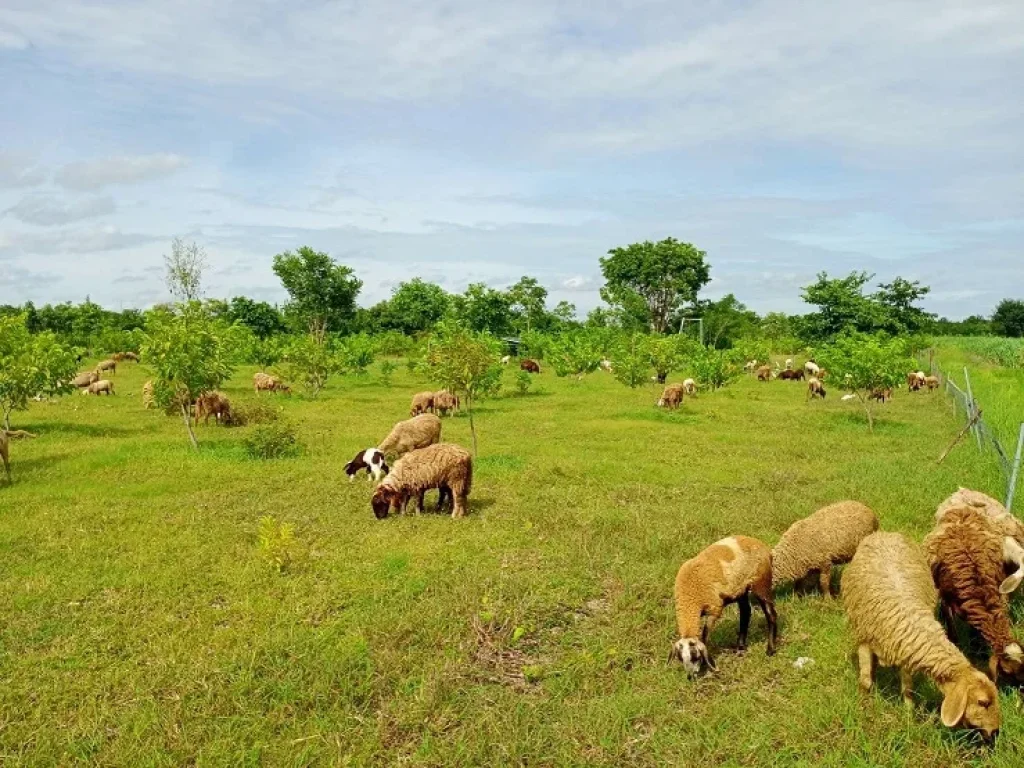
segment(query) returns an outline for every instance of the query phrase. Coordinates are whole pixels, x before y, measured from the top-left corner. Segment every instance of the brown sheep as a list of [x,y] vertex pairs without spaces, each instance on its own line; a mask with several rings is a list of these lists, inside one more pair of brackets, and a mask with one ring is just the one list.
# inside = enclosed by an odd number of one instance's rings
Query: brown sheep
[[877,388],[873,389],[869,396],[870,399],[879,401],[883,403],[892,398],[892,393],[893,391],[891,387],[885,387],[883,388]]
[[938,377],[931,375],[933,376],[926,376],[924,382],[925,386],[929,391],[937,389],[940,385]]
[[93,394],[97,395],[101,394],[114,395],[114,385],[112,381],[104,379],[97,381],[82,390],[83,395]]
[[432,413],[434,410],[434,392],[419,392],[414,395],[411,402],[410,415],[415,416],[425,413]]
[[1016,588],[1024,577],[1024,571],[1018,570],[1008,577],[1004,575],[1004,537],[989,517],[978,514],[973,508],[965,506],[947,511],[937,526],[923,541],[935,583],[940,595],[947,633],[955,641],[954,617],[959,616],[980,633],[992,650],[989,665],[989,675],[995,682],[1000,673],[1019,683],[1024,682],[1024,652],[1012,633],[1006,596]]
[[80,389],[86,387],[99,380],[99,374],[95,371],[89,371],[77,375],[72,381],[73,386]]
[[217,423],[230,424],[232,418],[230,402],[222,392],[216,391],[212,391],[201,394],[195,403],[195,419],[198,424],[199,419],[204,419],[204,424],[208,424],[211,415],[215,417]]
[[520,366],[521,370],[531,373],[539,374],[541,371],[539,364],[535,360],[529,359],[525,359],[521,361]]
[[665,388],[661,397],[657,403],[658,407],[664,407],[672,410],[677,409],[682,402],[684,397],[684,386],[681,384],[674,384]]
[[803,369],[796,370],[788,369],[783,371],[779,374],[778,378],[782,380],[802,381],[806,377]]
[[472,482],[472,459],[469,452],[454,444],[439,443],[409,452],[396,462],[392,471],[376,488],[372,497],[371,505],[377,519],[386,518],[392,509],[403,510],[409,501],[416,498],[418,511],[423,512],[425,492],[434,488],[439,489],[438,509],[442,509],[447,499],[451,501],[453,518],[464,517]]
[[277,377],[261,372],[257,372],[254,376],[254,388],[256,393],[263,391],[290,393],[292,389]]
[[807,399],[813,399],[816,397],[820,397],[821,399],[825,399],[827,393],[821,381],[817,377],[813,377],[808,380],[808,392]]
[[448,415],[454,411],[458,411],[460,403],[458,397],[446,390],[442,390],[434,393],[433,404],[434,412],[439,415]]
[[772,371],[769,365],[764,365],[759,367],[756,372],[758,380],[764,382],[770,381],[772,377]]
[[110,371],[111,375],[115,375],[117,363],[113,359],[110,359],[99,362],[94,370],[97,374]]

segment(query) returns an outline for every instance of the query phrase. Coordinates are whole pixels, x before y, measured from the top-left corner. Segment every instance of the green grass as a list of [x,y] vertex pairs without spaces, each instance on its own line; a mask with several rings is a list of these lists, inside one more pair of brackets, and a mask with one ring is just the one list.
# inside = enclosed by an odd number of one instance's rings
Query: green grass
[[[960,484],[1000,494],[998,475],[963,444],[939,467],[935,460],[961,424],[939,395],[896,393],[871,436],[857,407],[837,399],[806,404],[803,385],[745,379],[728,390],[688,400],[677,414],[655,410],[656,390],[628,390],[603,373],[576,384],[543,373],[529,397],[504,396],[481,404],[477,421],[481,447],[468,517],[460,522],[435,514],[375,520],[369,506],[370,483],[347,483],[341,467],[359,449],[375,443],[408,411],[409,396],[427,385],[401,367],[387,389],[372,376],[334,381],[319,401],[273,396],[297,428],[305,450],[297,457],[262,463],[245,457],[243,429],[199,428],[202,452],[193,455],[179,421],[140,408],[141,368],[119,369],[116,398],[70,397],[16,414],[16,425],[40,436],[12,445],[15,486],[0,488],[0,761],[6,765],[98,764],[105,765],[765,765],[1022,765],[1024,722],[1015,692],[1003,693],[1003,735],[992,753],[938,724],[936,691],[922,682],[916,711],[904,710],[892,675],[868,698],[860,698],[840,602],[780,596],[781,644],[777,657],[765,657],[763,622],[755,615],[748,654],[735,655],[736,611],[730,608],[713,637],[720,673],[694,682],[665,659],[675,635],[671,588],[679,563],[722,536],[743,532],[773,543],[791,522],[836,499],[859,498],[877,510],[884,527],[921,536],[930,526],[936,504]],[[266,515],[295,526],[296,563],[279,575],[258,546],[259,519]],[[468,419],[445,420],[445,439],[469,445]],[[252,397],[247,368],[226,389],[235,402]],[[816,662],[801,671],[792,666],[800,655]]]

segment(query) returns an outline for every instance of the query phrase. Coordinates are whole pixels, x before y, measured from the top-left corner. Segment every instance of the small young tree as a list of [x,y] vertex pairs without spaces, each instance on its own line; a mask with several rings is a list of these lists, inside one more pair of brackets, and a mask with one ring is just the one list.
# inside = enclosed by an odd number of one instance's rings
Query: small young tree
[[563,335],[550,343],[546,356],[547,361],[551,364],[559,377],[574,376],[579,383],[585,375],[594,371],[599,367],[602,356],[600,348],[591,337],[584,332],[578,332]]
[[172,242],[171,255],[164,255],[165,270],[165,282],[170,293],[181,302],[199,301],[202,296],[202,277],[207,264],[207,257],[204,249],[194,242],[186,242],[180,238],[175,238]]
[[39,394],[52,395],[70,391],[70,381],[74,378],[76,367],[75,356],[72,351],[57,341],[53,333],[47,332],[34,335],[29,332],[25,315],[0,316],[0,409],[3,419],[3,428],[9,430],[11,414],[13,410],[27,410],[29,399]]
[[339,355],[343,371],[359,374],[365,374],[367,370],[374,362],[376,350],[376,345],[372,338],[364,334],[356,334],[345,339],[340,343]]
[[709,347],[700,347],[693,355],[691,361],[694,377],[699,385],[703,388],[713,390],[726,386],[741,375],[742,367],[733,351],[716,350]]
[[340,332],[355,315],[357,296],[362,286],[362,281],[356,278],[352,269],[333,261],[327,253],[317,251],[305,246],[294,252],[286,251],[274,256],[272,268],[291,297],[285,311],[308,330],[310,335],[322,343],[327,331]]
[[331,375],[340,373],[343,368],[342,362],[329,338],[322,339],[312,336],[297,336],[287,350],[283,359],[286,361],[287,377],[294,381],[300,381],[311,398],[316,399],[325,387]]
[[154,373],[154,399],[164,410],[179,410],[193,448],[199,449],[192,422],[192,404],[201,394],[219,388],[232,374],[235,345],[232,327],[212,318],[199,302],[192,301],[182,304],[175,313],[155,312],[148,315],[146,336],[142,346],[142,357]]
[[639,334],[634,334],[627,343],[622,345],[614,354],[613,374],[618,381],[631,388],[636,388],[648,382],[651,369],[650,359],[645,346],[646,338]]
[[849,332],[840,336],[831,344],[821,349],[816,358],[818,363],[828,371],[829,380],[855,394],[866,411],[869,429],[873,432],[873,400],[870,396],[874,391],[898,386],[904,379],[907,371],[916,368],[916,364],[909,354],[906,340],[901,338],[888,338],[883,335],[871,335],[854,332]]
[[673,370],[677,370],[683,364],[683,357],[677,339],[671,336],[650,336],[645,339],[644,346],[650,365],[654,369],[658,383],[664,384],[668,376]]
[[488,334],[475,333],[454,322],[442,322],[430,340],[420,367],[432,379],[461,399],[469,417],[474,457],[478,449],[473,410],[474,401],[494,393],[499,389],[503,370],[500,364],[500,344]]

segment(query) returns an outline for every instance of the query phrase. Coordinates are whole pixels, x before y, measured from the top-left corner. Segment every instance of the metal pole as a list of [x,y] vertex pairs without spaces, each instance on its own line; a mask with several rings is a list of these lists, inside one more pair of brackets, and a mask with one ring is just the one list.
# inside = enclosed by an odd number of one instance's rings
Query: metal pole
[[700,342],[701,346],[704,346],[704,338],[703,317],[698,318],[699,328],[699,332]]
[[[964,374],[967,388],[968,400],[968,418],[970,421],[977,409],[977,405],[973,397],[973,393],[970,381],[967,367],[965,365]],[[982,450],[982,444],[980,430],[975,426],[972,430],[974,433],[979,450]]]
[[1021,423],[1017,447],[1007,493],[1006,508],[1011,511],[1022,457],[1022,453],[1024,453],[1024,423]]

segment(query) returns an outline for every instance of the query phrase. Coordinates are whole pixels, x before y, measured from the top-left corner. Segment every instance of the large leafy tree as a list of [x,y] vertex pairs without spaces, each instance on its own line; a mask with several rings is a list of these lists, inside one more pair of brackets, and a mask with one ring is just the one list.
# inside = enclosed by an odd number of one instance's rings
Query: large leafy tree
[[254,300],[244,296],[237,296],[231,299],[227,314],[232,321],[246,326],[261,340],[272,336],[285,330],[283,319],[277,308],[266,302]]
[[474,332],[489,332],[496,335],[503,335],[512,332],[512,320],[511,301],[508,294],[489,287],[483,283],[473,283],[468,286],[464,294],[452,297],[452,308],[455,318]]
[[872,280],[873,274],[863,272],[853,272],[842,278],[830,278],[826,272],[819,273],[816,282],[803,289],[802,297],[806,303],[818,306],[818,311],[804,317],[804,332],[813,340],[828,340],[845,331],[872,332],[882,324],[883,316],[880,305],[864,294],[864,287]]
[[273,256],[273,269],[289,294],[291,300],[285,309],[315,338],[322,340],[327,331],[342,331],[355,315],[355,302],[363,282],[355,277],[352,268],[334,262],[327,253],[316,251],[306,245],[294,252],[288,251]]
[[69,349],[58,342],[54,334],[50,332],[30,334],[24,314],[0,317],[0,412],[3,418],[3,428],[9,430],[11,413],[15,410],[27,410],[29,399],[38,394],[59,394],[70,390],[70,383],[75,373],[75,357]]
[[400,284],[395,288],[391,298],[381,309],[383,327],[409,334],[425,331],[430,329],[444,317],[451,304],[450,296],[441,286],[423,280],[418,277]]
[[664,333],[667,329],[671,316],[686,303],[695,302],[700,289],[710,281],[710,268],[706,260],[706,253],[691,244],[678,241],[672,237],[655,243],[647,241],[613,249],[600,262],[605,282],[600,294],[606,302],[630,315],[635,316],[642,312],[645,320],[653,332]]
[[897,276],[892,282],[880,285],[873,298],[883,309],[882,329],[894,335],[920,333],[932,322],[934,316],[915,305],[930,292],[930,288],[921,284],[917,281],[910,281]]
[[997,335],[1011,337],[1024,337],[1024,301],[1004,299],[997,307],[992,317],[992,330]]
[[549,292],[533,277],[523,276],[520,280],[509,288],[507,292],[514,317],[514,323],[518,333],[528,332],[543,325],[546,319],[546,300]]
[[730,293],[718,301],[706,301],[698,302],[694,313],[703,319],[705,344],[714,348],[724,348],[731,347],[735,341],[741,337],[753,334],[758,326],[758,316]]

